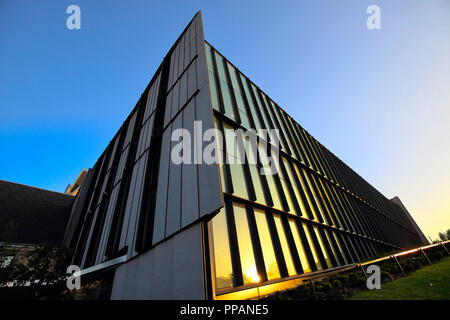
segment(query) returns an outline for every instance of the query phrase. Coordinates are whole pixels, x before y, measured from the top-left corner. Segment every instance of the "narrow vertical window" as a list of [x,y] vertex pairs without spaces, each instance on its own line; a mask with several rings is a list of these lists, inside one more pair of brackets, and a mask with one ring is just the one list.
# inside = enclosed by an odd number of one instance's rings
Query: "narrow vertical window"
[[329,267],[333,266],[329,255],[327,251],[320,233],[317,225],[314,225],[313,227],[317,238],[320,246],[321,252],[322,252],[326,262]]
[[245,206],[240,204],[234,203],[233,207],[236,229],[239,251],[242,273],[244,284],[256,283],[260,281],[259,276],[257,272],[254,255],[253,249],[247,217]]
[[223,207],[218,214],[209,222],[209,229],[212,235],[212,244],[214,256],[215,277],[216,287],[218,290],[233,287],[233,273],[231,260],[231,256],[227,226],[226,216]]
[[228,160],[230,161],[229,167],[231,172],[234,194],[238,196],[243,198],[248,199],[247,187],[242,165],[245,159],[243,157],[240,153],[238,147],[237,138],[232,127],[226,123],[223,123],[224,127],[224,133],[225,137]]
[[308,258],[307,257],[300,237],[298,228],[294,220],[292,219],[288,219],[289,223],[295,244],[297,249],[298,255],[300,259],[301,265],[304,273],[310,272],[312,271],[310,266],[308,262]]
[[307,226],[305,222],[302,222],[302,226],[306,235],[307,239],[311,249],[314,260],[316,264],[318,270],[322,270],[323,268],[319,258],[315,247],[310,234],[309,232],[309,228]]
[[216,52],[215,51],[215,55],[218,72],[219,79],[222,96],[224,105],[225,113],[228,116],[233,119],[236,119],[236,115],[234,114],[233,105],[231,94],[228,83],[225,66],[224,64],[225,62],[223,58]]
[[268,280],[280,278],[280,274],[270,234],[268,226],[265,212],[261,210],[255,209],[255,217],[263,255],[264,262]]
[[277,215],[274,215],[274,217],[275,223],[283,253],[284,258],[288,272],[289,276],[296,275],[296,272],[291,253],[289,247],[286,235],[282,224],[281,217]]

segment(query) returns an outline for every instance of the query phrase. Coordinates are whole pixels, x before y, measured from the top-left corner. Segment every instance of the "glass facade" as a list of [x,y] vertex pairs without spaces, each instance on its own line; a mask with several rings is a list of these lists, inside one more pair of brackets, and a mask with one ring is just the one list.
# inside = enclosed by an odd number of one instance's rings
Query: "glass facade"
[[[212,237],[215,249],[217,241],[231,241],[224,247],[229,249],[218,258],[226,272],[221,269],[215,272],[216,293],[230,289],[230,283],[235,288],[258,285],[304,274],[354,263],[378,253],[405,247],[417,240],[416,236],[409,228],[404,219],[381,194],[360,177],[314,138],[251,81],[210,45],[206,43],[208,71],[215,127],[220,130],[225,138],[223,144],[218,143],[222,189],[224,194],[226,215],[222,211],[208,222],[213,225],[223,224],[229,227],[212,227],[212,233],[217,228],[221,235]],[[251,130],[256,133],[256,147],[248,135],[240,136],[233,133],[236,129]],[[226,261],[230,257],[239,256],[234,265]],[[244,146],[243,152],[235,149],[240,143]],[[271,129],[278,129],[278,136],[274,135]],[[271,157],[275,150],[279,157]],[[275,174],[270,174],[271,168],[275,168]],[[263,134],[263,129],[268,130],[267,135]]]

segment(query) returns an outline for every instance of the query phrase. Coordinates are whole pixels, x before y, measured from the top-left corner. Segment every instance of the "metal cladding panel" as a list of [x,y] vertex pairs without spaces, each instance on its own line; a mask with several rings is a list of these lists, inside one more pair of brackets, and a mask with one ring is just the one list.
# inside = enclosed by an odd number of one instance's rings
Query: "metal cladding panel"
[[156,108],[157,98],[159,90],[160,81],[161,77],[161,73],[160,72],[154,84],[151,87],[148,94],[145,112],[144,114],[142,123],[146,123],[144,122],[152,115]]
[[204,283],[202,247],[202,235],[200,222],[191,226],[155,247],[130,261],[118,267],[115,272],[111,296],[112,300],[169,299],[205,299],[204,288]]
[[162,140],[162,147],[160,161],[158,182],[157,189],[156,202],[154,218],[153,244],[162,240],[165,236],[165,223],[166,217],[167,197],[168,175],[169,171],[170,155],[170,130],[166,130],[163,135]]
[[109,161],[107,169],[109,171],[112,167],[115,155],[117,151],[117,147],[119,139],[119,135],[115,138],[113,149]]
[[123,146],[123,150],[124,149],[128,146],[131,141],[132,135],[134,128],[136,120],[136,111],[130,120],[125,138]]
[[138,146],[137,148],[135,160],[139,159],[144,152],[146,150],[150,147],[151,135],[153,127],[154,119],[154,118],[153,114],[143,126],[141,129],[139,137]]
[[114,185],[118,183],[117,182],[121,180],[122,178],[126,163],[127,155],[128,157],[129,148],[126,148],[122,153],[120,157],[119,163],[114,182]]
[[[205,48],[201,18],[201,14],[198,14],[181,37],[171,54],[170,60],[171,62],[164,118],[164,134],[162,142],[162,151],[160,159],[160,166],[153,235],[153,245],[204,216],[216,211],[223,206],[219,174],[219,169],[217,163],[209,164],[203,162],[201,150],[212,142],[201,142],[203,133],[207,129],[214,128],[207,71]],[[191,158],[189,163],[174,164],[170,156],[170,150],[181,141],[170,141],[173,130],[181,127],[188,130],[191,134],[191,147],[196,143],[200,150],[198,161],[194,163],[194,148],[191,148]],[[194,133],[194,121],[201,121],[201,132]]]
[[[198,178],[199,208],[199,215],[202,217],[216,211],[222,207],[223,207],[223,202],[218,167],[217,162],[212,164],[207,164],[204,162],[198,166]],[[196,120],[201,121],[203,132],[214,127],[212,119],[211,105],[209,91],[204,90],[209,87],[206,84],[195,98],[196,108]],[[201,150],[203,150],[212,142],[202,141],[202,146]]]
[[[182,182],[181,186],[182,202],[181,207],[183,213],[181,217],[181,227],[185,227],[199,218],[198,203],[198,182],[197,165],[193,163],[184,163],[182,166]],[[194,100],[191,100],[183,111],[183,128],[189,132],[191,137],[194,137],[195,104]],[[194,145],[195,141],[191,138],[190,144],[191,150],[194,150]],[[194,156],[191,152],[191,158]]]
[[[166,225],[166,237],[171,235],[179,230],[181,225],[181,186],[182,182],[181,177],[181,173],[182,165],[174,163],[171,159],[169,167],[169,180],[167,202]],[[182,128],[182,112],[174,120],[172,126],[172,132],[177,129]],[[173,141],[171,143],[171,150],[173,150],[174,146],[179,142]]]

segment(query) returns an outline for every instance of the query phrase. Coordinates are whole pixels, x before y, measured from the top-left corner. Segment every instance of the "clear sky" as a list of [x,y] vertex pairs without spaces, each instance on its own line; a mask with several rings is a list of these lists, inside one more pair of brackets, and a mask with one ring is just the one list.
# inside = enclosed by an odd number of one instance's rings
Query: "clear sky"
[[[0,179],[63,192],[68,183],[73,182],[81,170],[92,166],[134,106],[167,51],[196,12],[202,9],[206,39],[210,42],[313,135],[388,198],[398,194],[426,235],[436,239],[437,233],[450,227],[450,0],[424,0],[234,1],[139,0],[41,1],[0,0]],[[81,9],[81,30],[66,29],[66,7],[76,3]],[[375,4],[381,8],[381,30],[367,30],[367,6]]]

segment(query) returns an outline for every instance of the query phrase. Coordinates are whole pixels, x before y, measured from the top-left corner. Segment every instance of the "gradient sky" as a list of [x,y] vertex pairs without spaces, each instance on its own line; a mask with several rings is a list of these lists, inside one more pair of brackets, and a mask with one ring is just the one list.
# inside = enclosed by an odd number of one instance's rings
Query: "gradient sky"
[[[387,197],[399,196],[426,235],[436,239],[438,233],[450,227],[450,1],[444,0],[247,1],[184,1],[105,0],[87,1],[32,1],[0,0],[0,179],[63,192],[68,183],[73,182],[81,170],[92,166],[132,109],[170,47],[196,12],[202,9],[206,39],[211,43],[314,136]],[[81,30],[68,30],[66,8],[73,3],[81,7]],[[381,8],[381,30],[368,30],[366,8],[373,3]]]

